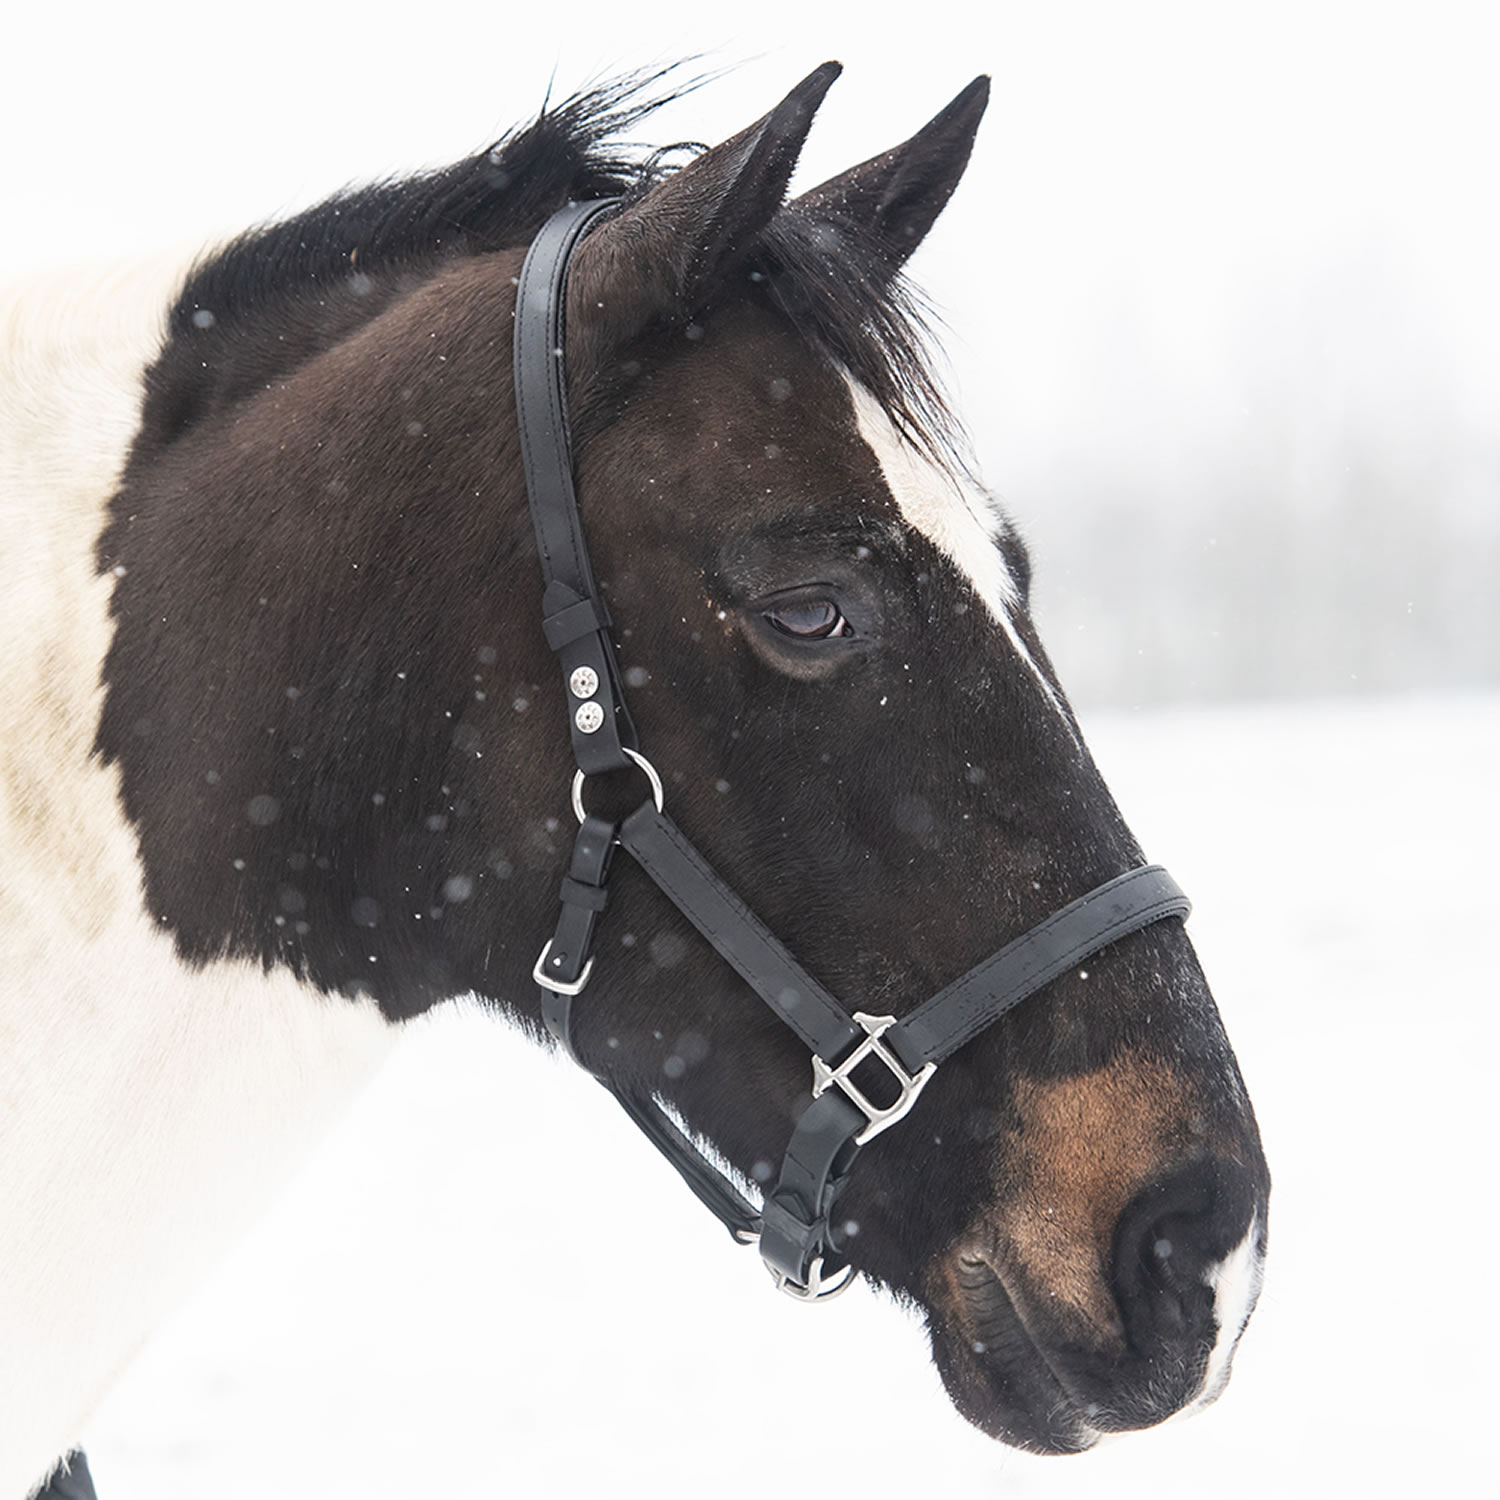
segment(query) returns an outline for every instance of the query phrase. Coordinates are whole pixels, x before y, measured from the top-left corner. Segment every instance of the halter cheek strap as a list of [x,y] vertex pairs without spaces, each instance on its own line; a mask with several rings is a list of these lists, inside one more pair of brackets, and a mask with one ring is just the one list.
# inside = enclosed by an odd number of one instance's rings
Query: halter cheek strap
[[[856,1273],[842,1252],[833,1210],[862,1146],[903,1118],[940,1065],[1014,1006],[1105,946],[1166,917],[1186,918],[1191,904],[1163,868],[1151,865],[1124,873],[1062,908],[902,1018],[851,1012],[807,972],[721,878],[664,811],[661,780],[640,751],[624,700],[605,609],[592,576],[575,494],[562,358],[567,265],[573,250],[590,225],[615,207],[608,201],[569,205],[550,218],[531,246],[519,282],[515,339],[515,383],[520,439],[544,582],[544,632],[563,669],[577,769],[573,795],[580,828],[561,888],[559,923],[534,967],[545,1024],[571,1054],[573,1004],[592,976],[594,938],[604,910],[613,855],[622,847],[721,956],[810,1051],[812,1093],[794,1128],[777,1181],[759,1209],[695,1146],[657,1099],[601,1072],[596,1075],[701,1200],[742,1243],[756,1240],[778,1286],[807,1301],[825,1298],[846,1287]],[[585,813],[580,792],[586,775],[635,766],[647,775],[653,795],[620,823]],[[870,1069],[879,1066],[887,1073],[878,1103],[867,1092]]]
[[575,495],[563,366],[567,268],[572,252],[590,225],[615,207],[613,199],[568,206],[548,221],[531,246],[518,285],[514,353],[518,431],[543,577],[543,631],[558,659],[568,688],[573,749],[579,768],[587,775],[626,767],[637,737],[625,706],[609,631],[610,621],[592,574]]

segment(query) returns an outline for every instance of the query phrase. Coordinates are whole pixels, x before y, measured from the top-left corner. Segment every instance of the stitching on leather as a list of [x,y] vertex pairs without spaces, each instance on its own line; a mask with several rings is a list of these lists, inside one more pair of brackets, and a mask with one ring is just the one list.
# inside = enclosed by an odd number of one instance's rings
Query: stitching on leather
[[[548,433],[557,432],[559,444],[544,443],[541,450],[547,458],[555,458],[564,448],[566,408],[562,389],[562,362],[558,360],[554,371],[551,350],[559,345],[565,331],[563,324],[565,288],[558,288],[562,295],[549,300],[549,315],[543,319],[545,375],[544,384]],[[544,274],[544,285],[550,289],[584,226],[593,219],[591,215],[569,224],[542,253],[549,258],[542,264],[529,256],[517,293],[517,317],[536,278]],[[538,441],[520,395],[522,384],[517,380],[518,427],[527,471],[542,474],[544,466],[534,462]],[[549,504],[541,509],[544,520],[554,519],[551,503],[560,491],[566,503],[571,474],[549,464],[546,479],[558,481],[547,485]],[[576,529],[567,513],[563,516],[567,547],[573,566],[573,580],[580,584],[586,581]],[[547,525],[538,526],[538,544],[548,576],[556,576]],[[523,348],[523,360],[532,359],[531,348]]]
[[[1004,950],[936,995],[901,1025],[923,1056],[939,1060],[950,1055],[1018,1003],[1084,959],[1122,937],[1171,916],[1186,916],[1187,899],[1180,892],[1164,894],[1148,907],[1123,915],[1108,927],[1074,944],[1067,952],[1045,963],[1038,963],[1034,950],[1058,928],[1083,919],[1096,902],[1090,901],[1063,909],[1018,940],[1019,950]],[[1171,880],[1159,866],[1145,866],[1111,883],[1114,890],[1149,876],[1153,881]],[[958,1022],[939,1031],[930,1020],[951,1008],[957,1013]],[[1020,972],[997,989],[993,979],[1015,966]],[[931,1040],[926,1047],[917,1040],[924,1032]],[[944,1048],[935,1058],[929,1047]]]

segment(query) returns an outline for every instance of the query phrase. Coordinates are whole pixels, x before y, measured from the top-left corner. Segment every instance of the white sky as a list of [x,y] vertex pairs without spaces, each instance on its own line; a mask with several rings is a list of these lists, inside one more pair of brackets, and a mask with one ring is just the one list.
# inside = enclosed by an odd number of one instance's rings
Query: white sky
[[[4,28],[9,77],[0,92],[7,195],[0,217],[0,272],[199,239],[310,203],[342,184],[458,157],[533,114],[554,71],[562,92],[598,75],[697,51],[737,71],[649,123],[652,140],[719,139],[756,117],[825,57],[847,64],[815,127],[798,181],[807,186],[907,136],[980,70],[993,74],[996,91],[967,180],[912,268],[953,331],[945,344],[986,477],[1041,545],[1043,586],[1069,571],[1069,498],[1103,474],[1107,494],[1222,494],[1225,469],[1260,459],[1293,428],[1322,453],[1290,452],[1265,480],[1271,492],[1298,493],[1297,465],[1341,472],[1340,432],[1391,432],[1404,447],[1403,474],[1465,473],[1464,496],[1422,495],[1431,513],[1495,512],[1500,431],[1500,196],[1496,189],[1500,20],[1492,3],[1027,4],[929,0],[911,9],[764,0],[752,5],[461,0],[430,6],[275,0],[237,8],[151,0],[109,9],[29,5]],[[1478,554],[1458,531],[1444,543],[1455,556]],[[1051,617],[1073,631],[1068,600]]]
[[968,340],[1024,348],[1033,386],[1049,388],[1069,377],[1056,367],[1126,287],[1162,327],[1165,358],[1180,360],[1263,278],[1331,271],[1360,258],[1419,288],[1450,339],[1496,324],[1500,226],[1493,162],[1500,118],[1493,73],[1500,22],[1484,4],[992,4],[928,0],[900,27],[864,6],[766,1],[735,9],[680,3],[330,5],[284,0],[224,8],[152,1],[108,10],[29,6],[6,21],[9,76],[0,97],[8,198],[0,270],[174,242],[313,201],[340,183],[456,156],[532,113],[554,69],[564,90],[597,73],[696,51],[743,67],[654,126],[663,133],[717,139],[755,116],[825,56],[847,63],[807,149],[803,179],[814,181],[908,134],[979,70],[993,74],[996,94],[969,179],[918,269]]

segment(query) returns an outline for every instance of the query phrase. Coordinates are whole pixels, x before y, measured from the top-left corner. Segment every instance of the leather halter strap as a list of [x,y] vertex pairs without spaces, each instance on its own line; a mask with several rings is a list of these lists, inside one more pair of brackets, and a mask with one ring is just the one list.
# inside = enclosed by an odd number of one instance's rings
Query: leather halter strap
[[[581,826],[561,889],[559,925],[535,966],[545,1024],[573,1056],[572,1003],[591,977],[593,939],[605,908],[613,851],[622,846],[708,942],[810,1050],[813,1094],[795,1125],[778,1180],[758,1210],[697,1146],[653,1094],[641,1092],[600,1071],[597,1076],[698,1197],[742,1243],[755,1238],[779,1286],[811,1301],[841,1290],[853,1276],[834,1221],[834,1206],[862,1145],[903,1117],[938,1066],[1010,1009],[1102,948],[1161,919],[1187,916],[1191,904],[1163,868],[1150,865],[1121,874],[1056,912],[900,1019],[850,1012],[808,973],[721,878],[663,810],[660,780],[641,754],[625,704],[606,612],[592,576],[575,490],[562,360],[568,258],[590,225],[615,206],[610,200],[567,205],[544,225],[527,255],[518,287],[515,344],[516,401],[524,466],[544,578],[544,631],[563,668],[579,775],[574,796]],[[584,775],[631,766],[643,768],[653,783],[653,796],[620,823],[585,813],[577,792]],[[871,1101],[862,1085],[875,1063],[885,1067],[896,1096],[888,1105]]]
[[627,750],[636,748],[635,730],[626,711],[609,631],[610,619],[593,578],[574,489],[571,441],[563,369],[566,311],[566,271],[573,250],[592,222],[613,210],[615,199],[571,205],[548,220],[530,248],[518,284],[514,353],[518,430],[544,582],[543,629],[569,685],[594,683],[588,694],[570,693],[570,728],[577,765],[588,775],[629,766]]

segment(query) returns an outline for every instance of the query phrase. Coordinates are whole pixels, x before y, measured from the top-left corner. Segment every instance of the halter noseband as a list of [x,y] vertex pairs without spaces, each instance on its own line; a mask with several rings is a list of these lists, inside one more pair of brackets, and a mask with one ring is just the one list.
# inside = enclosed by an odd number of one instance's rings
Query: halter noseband
[[[863,1144],[902,1119],[941,1063],[1025,998],[1117,939],[1167,917],[1186,917],[1191,903],[1161,866],[1143,866],[1112,879],[1046,918],[901,1019],[849,1011],[805,970],[722,880],[664,811],[661,780],[640,751],[622,693],[608,615],[593,579],[575,495],[563,365],[566,276],[570,255],[590,225],[616,205],[608,200],[566,205],[548,220],[530,247],[519,281],[514,352],[516,404],[527,487],[543,573],[543,632],[563,667],[577,770],[572,791],[580,828],[561,888],[558,926],[534,966],[544,1022],[574,1058],[571,1007],[593,972],[592,950],[615,848],[623,848],[812,1054],[813,1092],[792,1133],[778,1180],[758,1211],[674,1122],[655,1096],[602,1073],[596,1075],[739,1243],[755,1242],[779,1286],[806,1301],[829,1297],[849,1284],[856,1273],[840,1246],[832,1209]],[[581,793],[586,776],[635,766],[648,777],[652,796],[620,822],[584,811]],[[852,1074],[871,1058],[885,1068],[896,1097],[885,1105],[874,1103]]]

